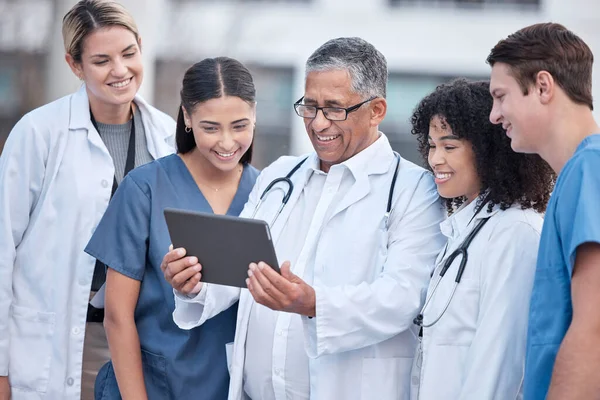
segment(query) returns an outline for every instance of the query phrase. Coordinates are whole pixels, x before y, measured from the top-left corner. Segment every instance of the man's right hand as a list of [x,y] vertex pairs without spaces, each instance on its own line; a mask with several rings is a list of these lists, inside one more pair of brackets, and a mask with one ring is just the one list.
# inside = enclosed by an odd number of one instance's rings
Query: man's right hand
[[8,377],[6,376],[0,376],[0,400],[10,400],[11,396],[11,392]]
[[165,278],[173,288],[181,293],[188,295],[200,292],[202,285],[200,272],[202,268],[195,256],[185,257],[187,251],[183,248],[173,249],[172,244],[169,248],[170,251],[165,255],[161,264],[161,268]]

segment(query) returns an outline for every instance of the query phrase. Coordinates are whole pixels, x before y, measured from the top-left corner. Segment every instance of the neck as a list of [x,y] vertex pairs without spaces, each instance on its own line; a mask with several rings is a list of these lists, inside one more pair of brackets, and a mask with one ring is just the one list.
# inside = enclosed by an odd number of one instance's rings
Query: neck
[[132,102],[121,104],[109,104],[96,100],[88,91],[88,95],[90,104],[91,111],[95,120],[99,123],[114,125],[127,123],[132,116],[131,110],[134,103]]
[[339,164],[355,156],[370,146],[378,140],[381,135],[377,127],[372,128],[370,133],[364,144],[359,147],[355,153],[343,159],[336,162],[331,162],[331,163],[320,160],[320,168],[323,172],[328,173],[330,169],[333,165]]
[[[230,182],[241,177],[240,168],[237,167],[227,171],[224,171],[216,167],[199,152],[197,148],[194,148],[193,150],[185,154],[180,154],[180,156],[188,168],[193,177],[204,183],[213,184],[217,187]],[[241,163],[237,166],[242,167]]]
[[572,157],[580,143],[587,137],[596,133],[600,133],[600,128],[594,119],[592,113],[587,106],[575,105],[569,107],[563,107],[561,112],[555,113],[556,117],[552,121],[549,138],[538,152],[541,157],[549,164],[556,174],[559,174],[568,160]]

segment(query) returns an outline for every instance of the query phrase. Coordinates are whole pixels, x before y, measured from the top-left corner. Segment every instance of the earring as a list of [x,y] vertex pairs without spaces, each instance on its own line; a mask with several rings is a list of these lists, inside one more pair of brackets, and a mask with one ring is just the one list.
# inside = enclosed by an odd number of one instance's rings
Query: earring
[[187,133],[191,132],[191,128],[190,127],[186,125],[184,129],[185,132]]

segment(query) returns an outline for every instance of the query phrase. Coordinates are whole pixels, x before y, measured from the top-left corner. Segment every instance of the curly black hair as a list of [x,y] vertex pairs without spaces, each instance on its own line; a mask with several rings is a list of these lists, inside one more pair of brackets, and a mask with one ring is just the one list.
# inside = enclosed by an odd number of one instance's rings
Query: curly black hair
[[[532,208],[540,213],[545,211],[555,180],[555,174],[548,164],[538,155],[517,153],[512,150],[510,141],[501,125],[495,125],[488,121],[493,101],[489,91],[489,81],[471,81],[460,78],[438,86],[435,91],[424,98],[415,109],[410,119],[412,126],[411,133],[417,137],[419,151],[424,159],[426,168],[432,170],[427,161],[429,150],[428,136],[431,121],[436,116],[449,126],[453,134],[471,143],[475,156],[476,171],[481,182],[480,193],[485,194],[478,199],[477,210],[481,209],[486,203],[490,211],[498,203],[503,211],[517,202],[524,209]],[[449,215],[467,199],[462,197],[445,199]]]

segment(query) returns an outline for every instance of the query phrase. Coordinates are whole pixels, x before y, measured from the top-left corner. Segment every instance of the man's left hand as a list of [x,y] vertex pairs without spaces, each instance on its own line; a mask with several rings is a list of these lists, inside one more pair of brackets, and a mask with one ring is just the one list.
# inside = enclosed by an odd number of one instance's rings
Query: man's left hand
[[313,317],[316,315],[316,297],[314,289],[300,278],[292,273],[290,267],[290,262],[286,261],[281,266],[281,275],[274,271],[270,266],[263,262],[250,264],[248,274],[249,278],[245,281],[249,290],[256,302],[276,311],[283,311]]

